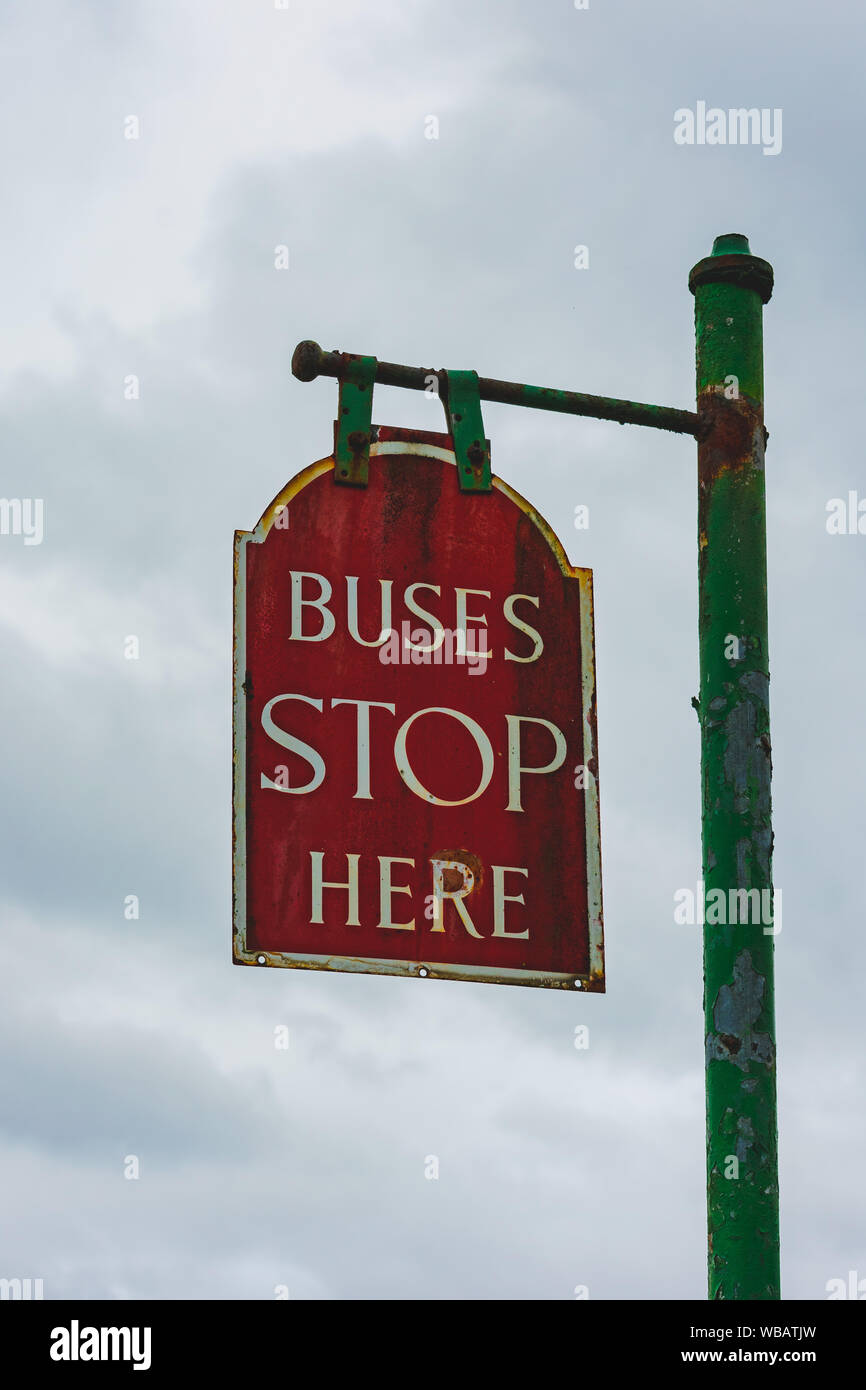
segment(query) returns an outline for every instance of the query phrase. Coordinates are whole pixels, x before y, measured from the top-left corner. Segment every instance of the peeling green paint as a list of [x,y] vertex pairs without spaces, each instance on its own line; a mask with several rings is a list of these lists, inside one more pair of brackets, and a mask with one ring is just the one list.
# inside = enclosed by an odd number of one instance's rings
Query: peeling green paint
[[[706,426],[699,436],[699,613],[701,684],[697,704],[702,736],[703,877],[708,898],[717,890],[760,890],[762,902],[772,901],[771,752],[769,732],[762,338],[762,309],[772,290],[771,267],[751,255],[745,237],[718,237],[711,256],[694,268],[689,281],[695,295],[698,414]],[[709,1292],[710,1299],[775,1299],[780,1297],[773,954],[773,924],[763,920],[711,922],[709,912],[704,927],[704,989],[706,1057]],[[738,1160],[736,1176],[730,1176],[732,1155]]]

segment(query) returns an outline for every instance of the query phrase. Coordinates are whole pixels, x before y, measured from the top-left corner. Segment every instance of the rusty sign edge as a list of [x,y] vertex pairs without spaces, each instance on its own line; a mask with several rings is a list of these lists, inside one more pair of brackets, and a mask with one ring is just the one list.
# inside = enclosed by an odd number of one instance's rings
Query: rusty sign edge
[[[253,951],[246,950],[246,747],[245,743],[246,613],[246,565],[242,563],[247,545],[264,541],[281,510],[310,483],[336,466],[333,453],[301,469],[265,508],[253,531],[234,531],[233,713],[233,786],[232,823],[233,965],[309,969],[428,978],[460,979],[467,982],[495,983],[598,992],[605,992],[603,915],[597,751],[594,617],[592,570],[571,565],[562,544],[550,526],[522,495],[495,474],[491,483],[527,515],[542,534],[563,574],[578,581],[580,598],[581,701],[584,765],[589,775],[584,791],[587,874],[587,918],[590,970],[583,975],[471,965],[435,964],[382,958]],[[371,443],[370,459],[387,454],[434,458],[456,467],[455,451],[425,442],[396,439]]]

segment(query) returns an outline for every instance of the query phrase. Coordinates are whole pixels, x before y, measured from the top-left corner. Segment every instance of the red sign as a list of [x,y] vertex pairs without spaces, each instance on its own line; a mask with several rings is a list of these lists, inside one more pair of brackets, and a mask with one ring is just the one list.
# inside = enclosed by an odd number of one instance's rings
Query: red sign
[[336,484],[332,456],[313,464],[293,479],[268,508],[253,533],[236,532],[235,649],[234,962],[604,990],[591,571],[571,568],[557,538],[527,503],[497,477],[490,492],[460,492],[450,436],[375,427],[367,487]]

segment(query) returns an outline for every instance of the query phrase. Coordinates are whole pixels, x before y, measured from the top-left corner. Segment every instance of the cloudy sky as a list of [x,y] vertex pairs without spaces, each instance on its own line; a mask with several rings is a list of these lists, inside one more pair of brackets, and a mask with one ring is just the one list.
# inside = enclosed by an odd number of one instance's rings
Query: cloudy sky
[[[335,382],[297,383],[288,367],[298,339],[403,361],[692,408],[693,304],[686,277],[720,232],[743,231],[777,271],[765,316],[775,869],[785,908],[777,949],[783,1296],[822,1299],[828,1279],[866,1273],[863,1188],[864,748],[862,735],[866,537],[827,534],[827,501],[866,489],[861,418],[864,307],[862,57],[866,20],[856,0],[695,5],[694,0],[452,0],[42,0],[6,0],[3,17],[2,495],[44,500],[43,543],[0,535],[2,1044],[0,1080],[0,1276],[42,1277],[46,1296],[270,1299],[281,1285],[295,1298],[574,1298],[703,1298],[705,1289],[701,931],[674,923],[673,894],[700,874],[695,447],[689,438],[487,405],[494,469],[540,508],[577,563],[594,568],[608,994],[582,998],[552,991],[231,967],[231,546],[293,474],[330,450]],[[674,111],[697,104],[782,110],[782,150],[675,144]],[[382,387],[374,416],[382,423],[442,429],[437,402]],[[575,1025],[590,1027],[590,1049],[574,1049]],[[590,530],[574,530],[576,505],[589,506]],[[140,660],[123,658],[127,636],[139,638]],[[277,245],[289,247],[289,270],[274,269]],[[575,269],[575,245],[589,247],[589,268]]]

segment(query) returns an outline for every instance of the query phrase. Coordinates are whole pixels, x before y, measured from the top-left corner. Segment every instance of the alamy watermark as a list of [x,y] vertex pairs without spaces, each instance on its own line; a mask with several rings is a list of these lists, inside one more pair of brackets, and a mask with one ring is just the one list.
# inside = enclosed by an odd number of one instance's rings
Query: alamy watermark
[[42,498],[10,498],[0,498],[0,536],[22,536],[24,545],[38,545],[42,543],[44,532],[44,503]]
[[848,1300],[861,1301],[866,1300],[866,1278],[860,1278],[857,1270],[849,1270],[847,1280],[838,1277],[828,1280],[825,1286],[828,1301]]
[[732,888],[726,891],[718,887],[707,891],[702,880],[695,889],[681,888],[674,891],[674,921],[681,925],[762,925],[764,935],[778,935],[782,928],[782,894],[780,889]]
[[704,100],[696,101],[695,109],[681,108],[674,112],[674,141],[679,145],[761,145],[764,155],[778,155],[782,149],[782,108],[732,108],[727,110],[708,106]]
[[116,1361],[131,1362],[133,1371],[150,1370],[152,1332],[150,1327],[128,1326],[81,1326],[77,1319],[72,1319],[70,1326],[56,1326],[51,1333],[50,1358],[55,1361]]
[[409,621],[403,621],[400,635],[391,627],[380,635],[379,659],[382,664],[427,665],[468,665],[470,675],[484,674],[488,660],[492,653],[484,648],[485,632],[479,628],[449,630],[438,626],[435,635],[428,629],[420,628],[412,630]]
[[866,535],[866,498],[860,498],[856,490],[848,490],[847,499],[839,498],[829,499],[826,504],[826,532],[832,535]]
[[0,1301],[18,1301],[43,1300],[43,1278],[5,1278],[0,1278]]

